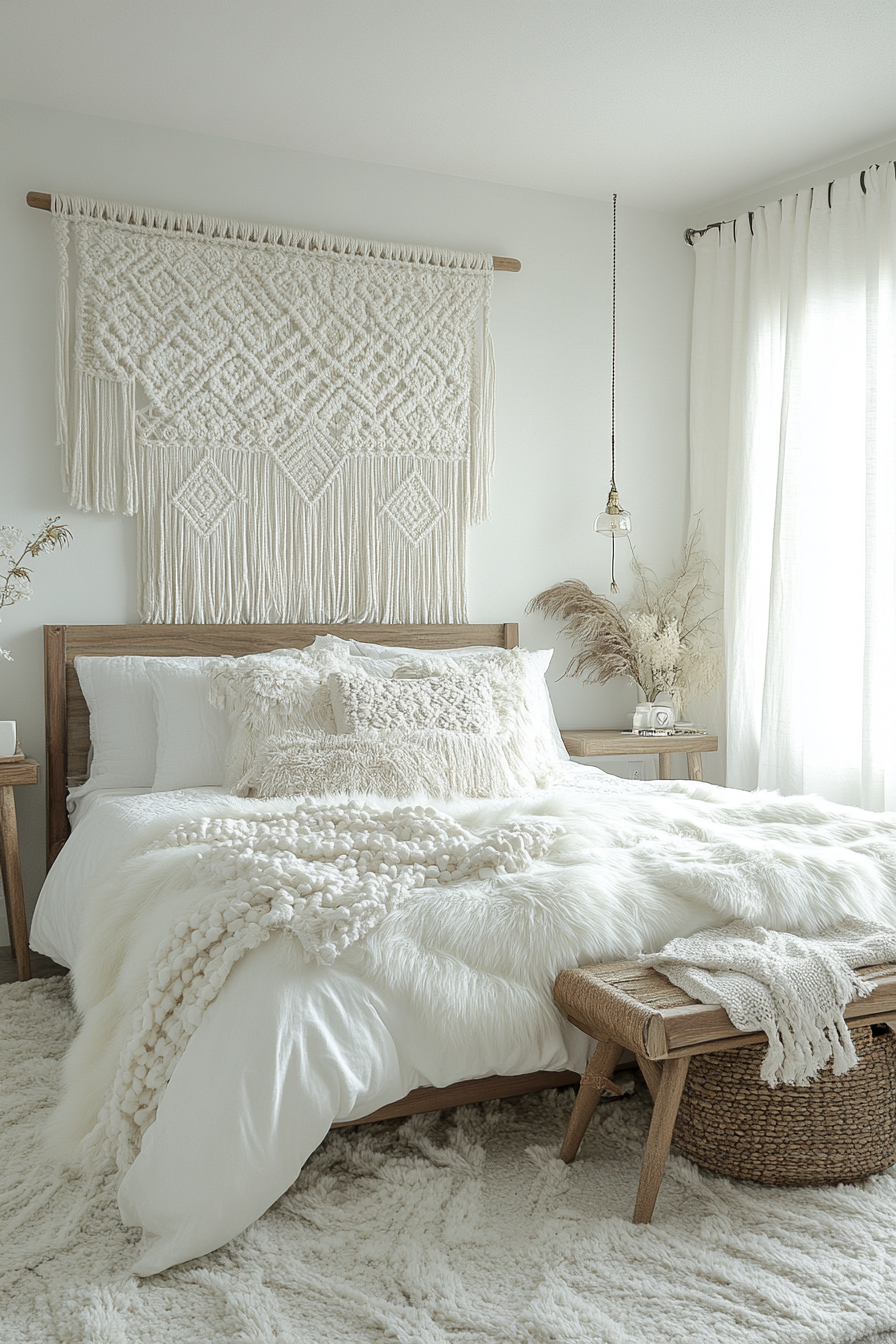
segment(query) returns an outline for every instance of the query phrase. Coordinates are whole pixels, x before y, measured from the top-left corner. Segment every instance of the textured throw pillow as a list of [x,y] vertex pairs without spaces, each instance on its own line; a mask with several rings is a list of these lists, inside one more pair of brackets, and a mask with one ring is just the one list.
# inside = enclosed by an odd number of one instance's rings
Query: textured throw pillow
[[452,661],[439,654],[418,655],[397,668],[394,675],[401,678],[431,677],[453,670],[469,677],[485,675],[491,688],[503,748],[522,787],[546,787],[556,780],[559,768],[558,757],[533,690],[536,668],[538,681],[543,685],[543,656],[518,649],[508,650],[491,649],[470,654],[461,662]]
[[[524,655],[527,671],[528,686],[525,695],[535,737],[558,762],[566,763],[569,759],[554,713],[552,701],[545,677],[553,655],[553,649],[540,650],[519,650]],[[341,639],[333,635],[318,635],[311,646],[312,650],[343,651],[348,658],[383,659],[395,664],[407,658],[439,657],[449,663],[467,664],[470,658],[502,656],[507,652],[514,653],[489,646],[472,646],[441,650],[436,654],[431,651]]]
[[513,797],[521,793],[521,783],[498,738],[485,734],[464,734],[447,731],[412,730],[402,733],[315,734],[287,733],[259,744],[251,766],[235,791],[264,798],[290,795],[357,794],[373,793],[393,798]]
[[489,680],[484,674],[466,675],[456,672],[445,672],[439,676],[414,679],[377,679],[363,671],[350,669],[329,675],[328,681],[335,720],[339,734],[353,734],[366,731],[405,733],[412,730],[434,729],[459,733],[497,734],[499,727]]

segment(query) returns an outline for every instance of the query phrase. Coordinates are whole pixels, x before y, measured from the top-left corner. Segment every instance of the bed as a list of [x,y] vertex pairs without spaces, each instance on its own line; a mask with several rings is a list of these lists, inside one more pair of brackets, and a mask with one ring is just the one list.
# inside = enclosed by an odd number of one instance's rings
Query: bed
[[[258,1218],[292,1184],[310,1154],[334,1125],[348,1125],[574,1082],[594,1043],[559,1015],[549,996],[553,978],[563,968],[659,948],[670,938],[743,916],[772,926],[810,932],[848,914],[894,922],[896,821],[817,800],[752,796],[694,782],[622,783],[590,767],[560,765],[553,785],[512,796],[439,802],[426,816],[495,846],[542,840],[514,867],[471,871],[469,879],[416,894],[328,964],[295,955],[296,940],[278,928],[236,960],[170,1068],[141,1141],[124,1161],[118,1142],[119,1198],[124,1223],[145,1229],[135,1273],[153,1273],[219,1247]],[[237,798],[217,787],[106,788],[80,799],[70,839],[66,794],[77,793],[88,770],[89,716],[73,660],[77,657],[211,657],[307,648],[318,635],[389,648],[514,650],[518,631],[512,624],[468,626],[47,627],[48,861],[52,864],[32,925],[32,946],[72,967],[84,1025],[67,1062],[67,1095],[56,1139],[128,1128],[110,1100],[109,1077],[130,1079],[124,1048],[166,929],[181,929],[166,955],[182,957],[195,932],[200,960],[211,963],[206,924],[189,923],[201,886],[190,867],[198,826],[266,829],[293,815],[283,798]],[[146,1004],[165,1004],[168,980],[150,983]],[[79,1161],[101,1160],[85,1137]]]
[[[90,754],[89,711],[74,667],[75,657],[109,657],[135,655],[166,657],[241,655],[288,647],[307,648],[318,635],[332,634],[361,642],[435,650],[473,646],[510,649],[519,645],[519,623],[445,625],[317,624],[284,625],[176,626],[148,625],[48,626],[44,627],[46,712],[47,868],[51,868],[71,832],[67,801],[69,789],[82,784],[87,777]],[[403,1098],[349,1123],[362,1124],[577,1083],[581,1072],[542,1071],[514,1077],[498,1076],[466,1081],[443,1088],[419,1087]]]

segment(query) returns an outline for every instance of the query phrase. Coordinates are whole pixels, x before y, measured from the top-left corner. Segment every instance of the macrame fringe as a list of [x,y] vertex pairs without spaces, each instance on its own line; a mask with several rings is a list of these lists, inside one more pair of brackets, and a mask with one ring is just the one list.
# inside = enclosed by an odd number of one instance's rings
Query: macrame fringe
[[492,271],[494,258],[489,254],[441,249],[426,245],[403,244],[361,239],[324,232],[293,229],[285,226],[269,225],[191,213],[183,213],[77,196],[53,195],[52,210],[55,215],[95,219],[164,232],[192,232],[212,240],[290,246],[341,255],[439,266],[455,270]]
[[[149,446],[140,452],[140,508],[139,607],[141,620],[154,623],[282,623],[304,622],[465,623],[465,464],[457,460],[404,460],[372,455],[348,458],[321,498],[310,505],[293,489],[269,454],[226,449],[216,456],[237,498],[230,510],[205,537],[170,500],[202,459],[201,454]],[[414,542],[385,506],[397,490],[413,476],[419,477],[441,507],[427,533]]]
[[73,431],[63,446],[64,478],[72,505],[82,510],[134,513],[137,507],[136,481],[135,386],[134,381],[118,382],[104,380],[79,372],[74,381],[73,404]]
[[490,282],[483,301],[481,325],[474,366],[471,402],[470,447],[468,458],[468,479],[467,483],[468,517],[470,524],[485,522],[489,518],[490,481],[494,471],[495,453],[494,421],[495,374],[493,345],[489,329]]
[[70,392],[70,357],[71,351],[68,248],[69,236],[68,220],[64,216],[54,215],[54,230],[59,270],[57,293],[56,389],[57,443],[63,454],[63,481],[66,489],[71,495],[70,461],[68,447],[68,408]]

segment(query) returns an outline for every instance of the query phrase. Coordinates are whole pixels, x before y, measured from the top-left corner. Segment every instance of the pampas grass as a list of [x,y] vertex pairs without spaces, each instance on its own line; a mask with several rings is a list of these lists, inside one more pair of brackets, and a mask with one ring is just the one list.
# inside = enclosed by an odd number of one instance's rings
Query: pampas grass
[[639,668],[629,629],[619,609],[610,599],[594,593],[582,580],[568,579],[539,594],[527,605],[527,612],[539,611],[551,619],[566,621],[561,631],[570,641],[575,652],[565,671],[564,676],[583,677],[586,684],[603,684],[619,676],[627,676],[637,683]]
[[648,702],[667,694],[679,715],[687,699],[708,693],[722,677],[723,663],[715,594],[709,577],[715,567],[699,546],[699,523],[689,534],[681,564],[662,581],[631,552],[635,585],[632,600],[621,609],[606,596],[595,594],[584,582],[570,578],[540,593],[528,605],[527,612],[538,611],[550,618],[565,621],[561,632],[570,640],[575,653],[563,675],[582,677],[587,684],[603,684],[619,676],[631,678]]

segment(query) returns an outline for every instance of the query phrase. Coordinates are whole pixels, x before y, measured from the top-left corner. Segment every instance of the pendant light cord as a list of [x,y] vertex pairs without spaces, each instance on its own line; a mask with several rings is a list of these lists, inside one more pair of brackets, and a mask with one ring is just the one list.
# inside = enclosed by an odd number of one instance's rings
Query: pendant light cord
[[615,388],[616,366],[616,282],[617,260],[617,194],[613,193],[613,239],[612,262],[612,335],[611,358],[611,489],[616,491],[615,474]]
[[[613,241],[612,264],[612,334],[611,357],[611,491],[616,491],[615,474],[615,387],[616,365],[616,305],[617,237],[617,193],[613,193]],[[615,574],[615,534],[611,534],[611,593],[616,594],[618,590]]]

